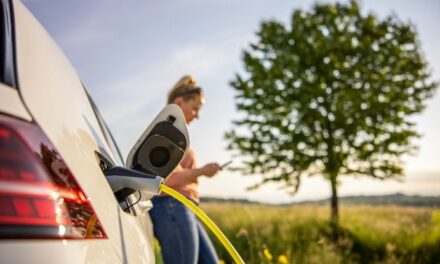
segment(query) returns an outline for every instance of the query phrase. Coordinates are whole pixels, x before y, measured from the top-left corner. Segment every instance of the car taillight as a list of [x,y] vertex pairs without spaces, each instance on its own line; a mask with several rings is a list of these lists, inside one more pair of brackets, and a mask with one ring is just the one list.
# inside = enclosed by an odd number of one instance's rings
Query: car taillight
[[69,169],[53,145],[38,125],[6,116],[0,114],[0,238],[59,238],[64,239],[107,238],[100,222],[89,200],[77,182]]

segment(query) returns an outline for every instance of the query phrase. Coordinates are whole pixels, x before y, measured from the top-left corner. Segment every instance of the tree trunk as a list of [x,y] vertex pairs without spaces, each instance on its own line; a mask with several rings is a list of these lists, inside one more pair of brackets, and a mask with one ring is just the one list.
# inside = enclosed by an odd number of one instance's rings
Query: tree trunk
[[337,186],[337,184],[336,175],[333,175],[330,177],[332,194],[331,199],[331,220],[330,222],[332,230],[332,235],[335,240],[337,240],[338,236],[338,229],[339,225],[338,221],[339,217],[338,205]]

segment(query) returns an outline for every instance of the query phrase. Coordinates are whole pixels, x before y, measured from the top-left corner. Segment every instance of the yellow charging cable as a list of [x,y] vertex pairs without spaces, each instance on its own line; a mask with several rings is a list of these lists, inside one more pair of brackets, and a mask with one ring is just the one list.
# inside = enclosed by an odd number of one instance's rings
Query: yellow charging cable
[[161,184],[160,190],[170,195],[181,202],[195,213],[209,228],[216,236],[227,250],[231,256],[237,264],[243,264],[245,263],[240,256],[236,250],[220,229],[217,226],[202,210],[184,196],[173,189],[163,184]]

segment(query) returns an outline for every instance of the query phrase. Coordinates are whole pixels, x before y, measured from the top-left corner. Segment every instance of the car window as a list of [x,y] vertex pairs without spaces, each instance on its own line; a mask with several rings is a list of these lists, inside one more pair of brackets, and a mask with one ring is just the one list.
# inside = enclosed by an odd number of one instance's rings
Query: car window
[[14,59],[13,46],[13,25],[12,25],[10,4],[8,0],[1,0],[0,11],[0,32],[1,36],[0,43],[0,81],[6,84],[11,87],[16,87]]

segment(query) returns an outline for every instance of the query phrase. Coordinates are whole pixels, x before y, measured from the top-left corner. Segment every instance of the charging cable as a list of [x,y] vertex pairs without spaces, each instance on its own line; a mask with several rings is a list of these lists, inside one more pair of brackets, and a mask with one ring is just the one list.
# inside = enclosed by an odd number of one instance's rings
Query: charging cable
[[140,202],[142,198],[142,193],[139,191],[138,190],[139,197],[137,201],[131,204],[132,203],[127,202],[128,205],[127,208],[128,209],[132,207]]
[[168,194],[176,199],[182,203],[191,210],[204,222],[220,241],[237,264],[245,264],[245,263],[240,256],[236,250],[227,238],[212,220],[198,207],[184,196],[173,189],[161,183],[160,190]]

